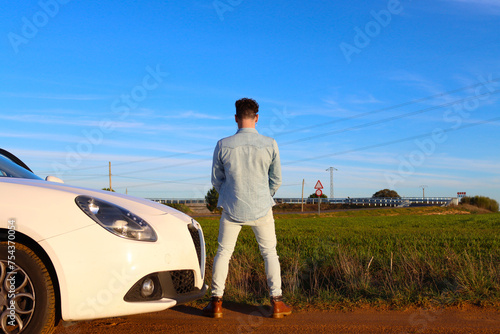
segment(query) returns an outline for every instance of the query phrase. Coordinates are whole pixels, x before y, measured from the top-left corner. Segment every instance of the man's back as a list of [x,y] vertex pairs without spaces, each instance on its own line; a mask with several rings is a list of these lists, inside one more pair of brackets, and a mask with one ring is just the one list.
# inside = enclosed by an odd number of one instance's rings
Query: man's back
[[234,135],[220,140],[215,148],[213,160],[212,182],[219,193],[219,200],[218,205],[222,207],[230,217],[238,221],[255,220],[264,216],[274,203],[272,197],[281,184],[281,173],[278,147],[274,139],[261,135],[254,128],[242,128]]

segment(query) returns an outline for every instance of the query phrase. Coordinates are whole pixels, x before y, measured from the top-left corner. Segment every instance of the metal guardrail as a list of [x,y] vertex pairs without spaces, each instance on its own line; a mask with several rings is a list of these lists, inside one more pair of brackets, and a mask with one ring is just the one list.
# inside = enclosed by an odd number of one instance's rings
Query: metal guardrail
[[156,198],[147,198],[149,199],[156,202],[164,204],[204,204],[206,203],[204,199],[174,199]]
[[[390,206],[394,207],[398,206],[400,207],[414,205],[449,205],[455,202],[458,204],[457,198],[452,197],[405,197],[401,198],[332,198],[334,199],[326,198],[322,198],[321,203],[342,204],[372,206]],[[282,199],[276,199],[276,203],[286,203],[301,204],[301,199],[291,198],[284,198]],[[304,203],[311,204],[318,204],[318,198],[308,198],[304,199]]]
[[[396,206],[425,205],[443,205],[458,204],[458,199],[455,197],[404,197],[400,198],[322,198],[321,203],[342,204],[347,204],[369,206]],[[164,204],[204,204],[206,203],[204,199],[177,199],[155,198],[149,198],[150,200]],[[301,204],[302,202],[301,198],[275,198],[275,202],[278,204]],[[318,204],[318,199],[316,198],[304,198],[304,204]]]

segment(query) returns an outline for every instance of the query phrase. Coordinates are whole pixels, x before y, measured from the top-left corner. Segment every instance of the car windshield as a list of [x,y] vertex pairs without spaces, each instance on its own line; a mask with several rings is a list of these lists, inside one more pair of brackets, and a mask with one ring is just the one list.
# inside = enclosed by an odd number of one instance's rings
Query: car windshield
[[15,178],[36,179],[42,179],[29,171],[13,162],[9,159],[1,155],[0,156],[0,177],[11,177]]

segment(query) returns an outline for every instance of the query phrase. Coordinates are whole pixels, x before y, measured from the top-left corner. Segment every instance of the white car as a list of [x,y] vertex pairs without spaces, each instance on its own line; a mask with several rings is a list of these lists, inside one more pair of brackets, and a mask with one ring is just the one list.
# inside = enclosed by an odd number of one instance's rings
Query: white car
[[5,150],[0,150],[0,322],[4,333],[51,333],[59,320],[74,321],[111,317],[164,310],[178,304],[200,298],[205,294],[207,287],[204,283],[205,265],[205,244],[202,229],[196,221],[187,215],[162,204],[139,198],[105,191],[88,189],[66,185],[58,178],[50,177],[44,180],[35,175],[23,162]]

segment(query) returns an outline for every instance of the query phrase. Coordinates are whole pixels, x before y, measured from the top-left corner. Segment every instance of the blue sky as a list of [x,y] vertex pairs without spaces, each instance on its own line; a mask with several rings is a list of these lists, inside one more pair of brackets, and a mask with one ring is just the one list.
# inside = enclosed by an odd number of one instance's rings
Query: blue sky
[[328,166],[334,167],[334,197],[368,197],[382,188],[395,189],[401,196],[421,196],[425,184],[425,196],[455,196],[458,191],[500,199],[500,111],[500,3],[494,0],[372,1],[251,1],[245,0],[169,1],[107,1],[29,0],[3,3],[0,15],[0,64],[0,146],[16,154],[40,176],[57,175],[69,184],[94,188],[108,187],[108,162],[112,163],[113,189],[141,197],[202,198],[210,187],[211,156],[217,140],[235,133],[234,101],[242,97],[256,98],[260,105],[259,131],[276,139],[280,148],[284,181],[276,197],[300,197],[303,178],[308,196],[319,178],[330,195]]

